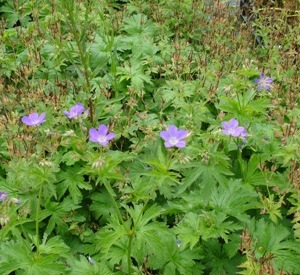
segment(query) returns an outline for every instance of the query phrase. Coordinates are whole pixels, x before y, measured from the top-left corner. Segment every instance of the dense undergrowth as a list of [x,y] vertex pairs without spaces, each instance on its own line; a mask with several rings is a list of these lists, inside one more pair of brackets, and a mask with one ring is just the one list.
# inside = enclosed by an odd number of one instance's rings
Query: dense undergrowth
[[[284,7],[254,6],[254,17],[242,21],[235,7],[228,7],[220,2],[183,0],[143,1],[8,0],[0,2],[1,29],[0,74],[0,157],[0,274],[164,274],[300,274],[300,151],[299,147],[300,49],[299,5],[297,1],[284,1]],[[37,113],[43,117],[33,117],[31,113]]]

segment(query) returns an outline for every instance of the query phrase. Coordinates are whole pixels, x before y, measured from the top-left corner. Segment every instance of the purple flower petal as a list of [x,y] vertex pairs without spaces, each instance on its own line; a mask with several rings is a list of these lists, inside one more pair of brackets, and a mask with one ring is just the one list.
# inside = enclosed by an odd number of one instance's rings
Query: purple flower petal
[[236,128],[238,125],[238,121],[237,120],[233,118],[233,120],[232,118],[229,122],[229,126],[233,128]]
[[162,131],[160,134],[160,135],[164,140],[168,140],[170,138],[170,134],[166,131]]
[[41,114],[38,119],[39,119],[40,122],[38,123],[40,124],[44,123],[46,120],[45,121],[46,113],[44,112],[42,113]]
[[113,139],[115,137],[115,133],[111,132],[112,133],[108,133],[106,137],[108,141]]
[[98,129],[98,133],[102,135],[106,135],[108,131],[108,127],[105,125],[100,125]]
[[178,131],[177,137],[179,140],[182,139],[186,138],[188,134],[189,133],[185,130],[182,129]]
[[171,143],[169,143],[168,141],[164,143],[165,147],[168,148],[172,147],[175,145]]
[[167,130],[167,132],[168,132],[170,136],[176,136],[178,132],[178,128],[174,125],[170,125]]
[[222,122],[221,124],[223,128],[224,129],[228,129],[230,127],[229,122]]
[[99,136],[98,132],[95,128],[91,128],[89,131],[90,138],[88,139],[93,142],[98,142],[98,134]]
[[241,127],[232,128],[235,130],[232,132],[232,136],[237,137],[239,136],[243,133],[245,129],[242,127]]
[[273,79],[269,77],[267,77],[266,79],[265,77],[265,82],[267,83],[271,83],[269,84],[273,83]]
[[179,148],[183,148],[186,147],[186,142],[184,141],[178,141],[176,145],[175,146]]
[[107,139],[101,140],[101,136],[98,141],[99,144],[103,146],[106,146],[108,144],[108,140]]
[[21,117],[23,118],[21,119],[23,123],[29,126],[31,126],[31,119],[27,116],[23,116],[25,117]]

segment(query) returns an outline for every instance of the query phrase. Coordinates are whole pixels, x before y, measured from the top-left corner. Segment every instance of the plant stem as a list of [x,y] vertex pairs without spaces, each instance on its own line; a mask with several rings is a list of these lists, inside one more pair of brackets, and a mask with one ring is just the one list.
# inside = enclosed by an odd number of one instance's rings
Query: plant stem
[[39,192],[37,205],[36,212],[36,245],[37,253],[39,253],[39,217],[41,200],[42,195],[43,187],[44,182],[42,182],[40,186],[40,188]]
[[105,181],[104,184],[105,187],[110,197],[116,211],[118,218],[120,222],[120,223],[124,225],[124,221],[118,206],[115,200],[113,195],[113,191],[109,183]]
[[132,243],[134,232],[133,230],[130,230],[129,234],[128,247],[127,261],[128,267],[128,275],[132,274],[131,273],[131,268],[132,264],[131,259],[131,251]]
[[240,170],[242,178],[245,180],[244,165],[243,161],[242,156],[241,150],[239,149],[239,145],[237,141],[235,141],[236,144],[238,148],[237,150],[238,152],[238,161],[240,166]]

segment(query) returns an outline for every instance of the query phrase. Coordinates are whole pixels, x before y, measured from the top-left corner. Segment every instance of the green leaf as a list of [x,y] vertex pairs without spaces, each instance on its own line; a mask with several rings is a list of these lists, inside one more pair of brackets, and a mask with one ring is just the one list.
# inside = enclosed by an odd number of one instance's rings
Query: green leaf
[[123,224],[120,224],[120,222],[117,216],[112,216],[109,220],[107,225],[99,230],[95,235],[95,243],[97,244],[97,248],[104,254],[108,253],[112,246],[116,245],[120,242],[127,240],[128,236],[129,229],[131,226],[131,221],[127,221]]
[[[229,260],[228,256],[225,250],[224,249],[224,245],[220,243],[217,239],[210,239],[205,243],[204,248],[204,253],[205,257],[204,261],[206,265],[207,271],[210,274],[218,275],[221,274],[234,274],[238,271],[237,267],[241,262],[241,257],[237,256]],[[236,246],[236,250],[237,252],[237,248]]]
[[200,178],[204,170],[203,168],[205,167],[201,166],[198,166],[197,164],[197,167],[190,169],[188,172],[184,173],[185,178],[184,178],[183,182],[179,188],[178,193],[180,194],[182,193],[194,183]]
[[163,252],[159,254],[155,253],[149,257],[149,266],[153,269],[161,269],[163,272],[163,274],[200,274],[203,267],[198,261],[203,258],[199,250],[191,249],[182,249],[177,243],[176,238],[172,235],[170,235],[165,238],[163,242],[164,244],[160,251]]
[[130,207],[126,206],[126,209],[132,218],[134,224],[138,231],[138,228],[142,228],[145,225],[150,221],[155,218],[161,215],[162,211],[161,207],[157,206],[158,205],[153,205],[144,211],[144,207],[141,203],[140,205],[135,205],[134,207]]
[[152,222],[144,225],[137,228],[133,237],[132,250],[132,256],[141,264],[144,258],[144,257],[155,254],[159,251],[162,251],[163,247],[164,247],[166,238],[168,238],[170,234],[167,230],[167,226],[163,223],[152,221]]
[[111,214],[115,212],[115,210],[111,202],[111,199],[107,191],[105,190],[101,190],[100,192],[94,193],[91,195],[92,203],[90,207],[89,208],[91,212],[92,210],[95,214],[96,219],[99,219],[102,215],[106,221],[111,215]]
[[47,236],[45,233],[42,243],[39,247],[39,252],[42,254],[56,254],[61,256],[62,257],[66,257],[67,253],[70,251],[70,247],[69,247],[63,242],[59,236],[57,236],[53,237],[48,240],[47,241]]
[[68,229],[67,225],[64,219],[67,215],[69,215],[71,211],[81,207],[77,205],[74,205],[70,198],[68,197],[61,202],[53,202],[49,201],[45,203],[45,209],[41,212],[41,216],[43,217],[47,216],[51,216],[48,222],[45,233],[49,235],[56,228],[58,232],[62,233]]
[[187,213],[184,217],[174,229],[179,238],[182,242],[184,247],[188,244],[192,249],[200,240],[200,238],[204,240],[211,238],[222,238],[226,242],[228,242],[228,237],[229,233],[242,229],[242,226],[237,224],[232,221],[227,221],[228,217],[225,213],[217,213],[214,211],[202,211],[202,214]]
[[299,270],[300,264],[300,243],[291,238],[292,237],[292,233],[290,229],[282,224],[278,224],[276,225],[263,219],[257,221],[253,219],[248,223],[249,231],[251,235],[251,241],[252,249],[255,254],[255,257],[261,261],[267,257],[271,257],[271,263],[275,268],[275,272],[282,270],[290,272],[295,272],[295,270]]
[[[31,248],[29,244],[22,240],[17,242],[12,241],[8,242],[3,242],[0,246],[0,262],[1,270],[2,274],[9,274],[14,271],[23,271],[24,274],[56,274],[58,275],[66,272],[66,268],[65,264],[61,261],[61,256],[59,253],[58,255],[52,254],[43,255],[32,252]],[[64,247],[61,251],[67,252],[67,247]]]
[[253,154],[248,162],[241,160],[243,161],[242,165],[243,167],[242,169],[243,173],[242,175],[244,182],[255,186],[256,185],[264,185],[266,181],[264,173],[262,172],[258,169],[260,164],[262,163],[262,159],[260,155],[256,154]]
[[72,166],[81,159],[81,155],[75,151],[71,150],[72,151],[69,151],[62,156],[61,161],[62,162],[66,163],[67,166]]
[[71,167],[67,167],[65,171],[61,171],[58,175],[58,179],[60,182],[57,186],[57,191],[59,198],[60,199],[66,192],[68,190],[71,198],[74,203],[74,204],[78,204],[82,199],[82,194],[80,190],[81,189],[90,190],[92,189],[91,185],[87,182],[86,183],[83,176],[79,174],[82,168],[78,165],[76,165]]
[[135,14],[130,17],[125,19],[124,22],[124,26],[123,30],[130,35],[137,35],[142,34],[146,36],[155,36],[157,30],[155,26],[151,21],[146,18],[148,17],[140,13],[139,14]]
[[209,199],[209,206],[214,209],[218,212],[222,212],[228,215],[238,219],[244,222],[248,221],[250,215],[246,214],[247,209],[248,210],[257,208],[258,198],[257,193],[246,186],[239,180],[229,180],[229,183],[222,184],[217,187],[213,189],[212,193]]
[[182,241],[182,244],[184,248],[188,245],[192,248],[200,241],[200,238],[203,232],[202,231],[202,224],[201,217],[198,215],[194,213],[188,213],[184,218],[174,229],[175,233],[178,234],[178,238]]
[[73,259],[70,263],[69,273],[67,274],[74,275],[82,274],[89,275],[98,275],[101,270],[101,274],[106,275],[111,275],[112,271],[108,268],[106,264],[102,263],[98,263],[94,260],[92,265],[87,258],[81,255],[80,254],[79,259]]

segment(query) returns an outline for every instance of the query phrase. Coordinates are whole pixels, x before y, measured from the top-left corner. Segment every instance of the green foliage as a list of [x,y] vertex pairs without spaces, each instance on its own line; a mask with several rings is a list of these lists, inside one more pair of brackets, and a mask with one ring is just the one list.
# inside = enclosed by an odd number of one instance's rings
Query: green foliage
[[27,274],[61,274],[65,269],[64,259],[69,251],[69,247],[57,236],[52,238],[47,241],[46,237],[40,247],[40,254],[32,251],[32,247],[27,243],[23,240],[2,242],[0,247],[1,255],[2,253],[1,262],[1,271],[5,274],[9,274],[14,271],[18,272],[19,271],[25,272]]
[[262,219],[257,221],[251,220],[248,224],[249,230],[251,237],[251,244],[248,253],[253,252],[253,256],[251,256],[251,261],[258,263],[262,266],[267,265],[271,266],[273,270],[277,273],[284,268],[285,271],[293,273],[299,270],[299,258],[300,256],[299,251],[300,251],[299,247],[300,243],[296,241],[290,241],[288,238],[291,233],[284,225],[275,225]]
[[[166,0],[162,1],[94,1],[55,1],[0,1],[0,15],[3,20],[0,32],[0,132],[0,274],[234,274],[297,274],[299,269],[300,208],[299,139],[299,47],[299,5],[286,0],[280,8],[254,7],[255,20],[244,24],[227,1]],[[184,148],[166,148],[160,133],[172,125],[187,132]],[[105,124],[115,136],[107,145],[91,142],[89,130]],[[248,132],[245,136],[235,137],[223,131],[222,123],[234,118]],[[32,127],[24,124],[21,118],[33,112],[46,113],[46,123]],[[262,72],[273,80],[269,91],[259,91],[255,80]],[[63,113],[77,103],[82,103],[85,110],[75,118],[67,118]],[[253,44],[253,36],[264,41],[258,45]]]

